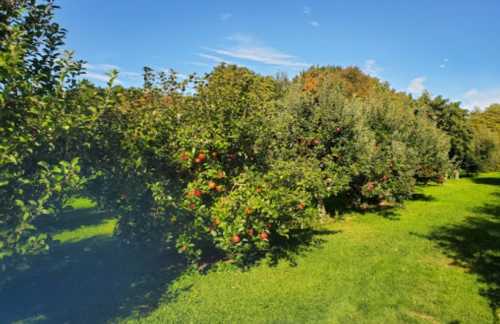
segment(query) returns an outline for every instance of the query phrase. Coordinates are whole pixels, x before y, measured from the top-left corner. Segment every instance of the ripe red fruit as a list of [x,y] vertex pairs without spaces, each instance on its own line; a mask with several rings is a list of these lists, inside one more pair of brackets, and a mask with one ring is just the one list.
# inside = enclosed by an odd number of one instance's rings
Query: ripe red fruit
[[260,239],[266,241],[270,240],[269,239],[269,234],[266,232],[261,232],[259,235]]
[[195,158],[195,163],[199,164],[203,162],[198,158]]
[[193,195],[199,198],[200,197],[202,196],[202,191],[198,189],[193,189],[192,194]]
[[216,189],[217,185],[214,181],[209,181],[208,183],[208,187],[211,191],[212,190]]
[[197,157],[197,158],[200,162],[201,163],[205,161],[206,159],[206,154],[202,152],[200,152]]
[[197,206],[193,203],[190,204],[190,209],[195,209],[196,207]]
[[300,202],[297,206],[298,209],[303,210],[305,208],[305,204],[301,202],[301,204]]
[[257,186],[256,191],[257,193],[261,193],[262,192],[262,188],[258,187]]
[[189,155],[185,152],[183,152],[182,154],[181,152],[180,159],[183,161],[187,161],[189,159]]
[[241,240],[240,236],[236,234],[237,235],[233,235],[231,239],[231,241],[235,244],[239,243]]
[[337,133],[340,133],[342,131],[340,127],[337,127],[336,130]]

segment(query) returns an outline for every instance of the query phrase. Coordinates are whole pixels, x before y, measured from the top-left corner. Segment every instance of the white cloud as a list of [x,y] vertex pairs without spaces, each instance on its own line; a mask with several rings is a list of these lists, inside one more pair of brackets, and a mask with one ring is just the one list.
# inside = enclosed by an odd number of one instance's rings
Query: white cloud
[[212,54],[208,54],[204,53],[199,56],[215,61],[224,61],[230,63],[223,57],[228,57],[243,60],[261,63],[262,64],[286,67],[293,67],[298,68],[303,67],[307,67],[309,64],[300,61],[294,56],[280,51],[271,47],[262,45],[259,41],[252,36],[243,34],[236,34],[226,38],[227,39],[236,44],[234,46],[222,48],[204,48]]
[[407,89],[408,92],[415,95],[420,95],[424,90],[425,92],[425,87],[424,82],[426,81],[426,77],[422,76],[418,77],[417,77],[412,80],[411,81]]
[[216,63],[220,63],[235,64],[234,62],[230,61],[218,56],[209,54],[201,53],[199,53],[198,56],[207,59]]
[[233,17],[232,13],[221,13],[219,17],[221,21],[226,21]]
[[92,64],[86,63],[85,65],[84,63],[84,68],[89,69],[87,70],[102,71],[106,71],[115,70],[113,69],[119,70],[119,67],[115,65],[111,64]]
[[319,25],[319,22],[315,21],[310,21],[310,25],[314,27],[319,27],[320,23]]
[[304,6],[303,11],[304,14],[306,15],[310,15],[311,13],[312,12],[310,7],[306,6]]
[[93,64],[87,63],[83,66],[87,71],[83,76],[86,78],[102,82],[108,82],[109,78],[106,73],[110,72],[112,70],[119,70],[119,79],[115,81],[119,84],[123,84],[124,81],[130,82],[134,83],[142,80],[142,74],[137,72],[127,71],[122,70],[119,66],[111,64]]
[[444,58],[442,61],[442,63],[438,66],[442,69],[446,68],[447,64],[449,60],[448,58]]
[[196,66],[205,67],[211,67],[212,65],[207,63],[195,61],[191,62],[187,62],[188,64]]
[[142,78],[142,74],[137,72],[123,71],[118,73],[120,74],[119,75],[123,76],[130,79],[140,79]]
[[500,103],[500,88],[494,88],[490,89],[486,89],[480,90],[476,89],[472,89],[466,92],[463,97],[463,102],[464,106],[468,109],[473,109],[477,107],[483,109],[494,103]]
[[[108,75],[99,73],[91,72],[85,72],[87,73],[83,74],[83,78],[88,79],[94,80],[106,83],[108,82],[110,78]],[[122,84],[123,83],[119,80],[115,80],[115,83],[120,84]]]
[[372,59],[367,59],[365,62],[363,70],[366,73],[372,76],[378,76],[379,73],[383,71],[383,67],[382,69],[379,65],[378,67],[376,60]]

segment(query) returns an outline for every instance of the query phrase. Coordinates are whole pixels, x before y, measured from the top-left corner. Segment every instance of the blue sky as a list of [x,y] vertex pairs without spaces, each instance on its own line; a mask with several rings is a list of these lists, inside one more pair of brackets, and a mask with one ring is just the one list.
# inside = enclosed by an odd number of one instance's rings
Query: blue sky
[[105,80],[105,71],[117,66],[121,72],[120,81],[125,85],[141,84],[140,73],[144,64],[160,70],[172,68],[183,74],[208,72],[216,64],[221,61],[243,65],[263,74],[273,74],[280,71],[292,76],[311,64],[324,65],[357,65],[368,73],[387,81],[395,88],[418,94],[424,89],[461,101],[470,108],[500,101],[500,0],[464,0],[384,0],[276,1],[112,0],[59,0],[60,9],[56,19],[68,30],[67,47],[76,51],[78,57],[88,61],[88,78],[98,82]]

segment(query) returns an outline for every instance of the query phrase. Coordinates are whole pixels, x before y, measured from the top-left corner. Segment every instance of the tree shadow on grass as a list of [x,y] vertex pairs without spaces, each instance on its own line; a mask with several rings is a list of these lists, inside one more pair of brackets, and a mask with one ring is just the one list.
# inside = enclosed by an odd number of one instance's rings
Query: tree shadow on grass
[[[143,248],[124,246],[116,239],[108,236],[99,236],[77,242],[61,244],[53,248],[49,254],[35,256],[28,259],[26,267],[14,269],[1,273],[0,282],[0,323],[9,323],[17,321],[27,323],[105,323],[119,317],[147,314],[158,306],[160,299],[168,289],[169,284],[185,271],[188,264],[176,254],[168,254],[156,252]],[[172,295],[165,298],[176,298]],[[161,302],[166,302],[164,296]]]
[[500,177],[475,177],[477,178],[473,178],[472,181],[477,184],[492,185],[496,186],[500,186]]
[[423,201],[425,202],[436,201],[436,199],[434,196],[425,194],[423,193],[413,193],[411,197],[407,200],[414,201]]
[[42,231],[51,233],[65,230],[69,231],[77,229],[81,227],[96,225],[101,224],[103,220],[115,218],[113,214],[109,212],[103,211],[93,208],[86,209],[67,210],[61,215],[57,217],[50,215],[44,218],[42,218],[34,225]]
[[437,242],[447,255],[453,259],[457,265],[461,266],[478,275],[480,279],[484,284],[481,294],[488,299],[494,316],[498,319],[498,313],[500,306],[500,204],[487,204],[479,208],[473,210],[477,216],[472,216],[463,223],[451,225],[439,228],[432,233],[428,238]]
[[40,323],[103,323],[113,318],[136,314],[145,314],[156,307],[161,296],[166,291],[167,285],[185,270],[185,263],[175,255],[167,255],[121,246],[116,239],[105,237],[98,237],[74,243],[68,243],[55,248],[49,255],[38,256],[29,260],[29,269],[12,271],[3,275],[4,279],[0,287],[0,304],[3,308],[0,312],[0,323],[7,323],[38,318]]
[[321,237],[340,233],[341,231],[322,229],[306,229],[302,230],[297,230],[291,233],[291,238],[287,240],[273,243],[273,248],[267,255],[270,266],[275,266],[282,260],[284,260],[293,266],[297,266],[297,258],[316,248],[320,248],[327,241]]
[[372,213],[377,214],[385,218],[392,220],[399,220],[400,215],[398,211],[401,206],[397,204],[380,205],[379,202],[374,202],[370,204],[366,204],[366,207],[364,208],[357,206],[352,205],[348,198],[344,197],[331,197],[325,201],[325,207],[327,214],[333,217],[342,217],[348,214],[354,213],[361,214]]

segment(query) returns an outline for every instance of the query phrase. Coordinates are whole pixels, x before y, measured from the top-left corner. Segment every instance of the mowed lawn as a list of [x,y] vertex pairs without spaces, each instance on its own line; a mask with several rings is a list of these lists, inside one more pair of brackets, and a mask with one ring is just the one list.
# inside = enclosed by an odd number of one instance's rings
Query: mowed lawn
[[283,259],[273,266],[264,262],[243,272],[224,265],[203,274],[186,271],[183,263],[173,256],[158,255],[120,245],[111,236],[113,219],[103,219],[87,210],[88,216],[94,220],[72,228],[69,223],[55,236],[61,243],[50,255],[27,261],[26,268],[12,274],[4,284],[0,278],[0,323],[18,321],[29,323],[98,323],[102,322],[153,323],[447,323],[494,323],[498,321],[500,300],[500,173],[489,173],[476,178],[451,181],[441,186],[427,186],[420,189],[414,200],[406,202],[404,207],[380,213],[353,214],[333,221],[319,229],[316,238],[319,242],[296,255],[293,261]]

